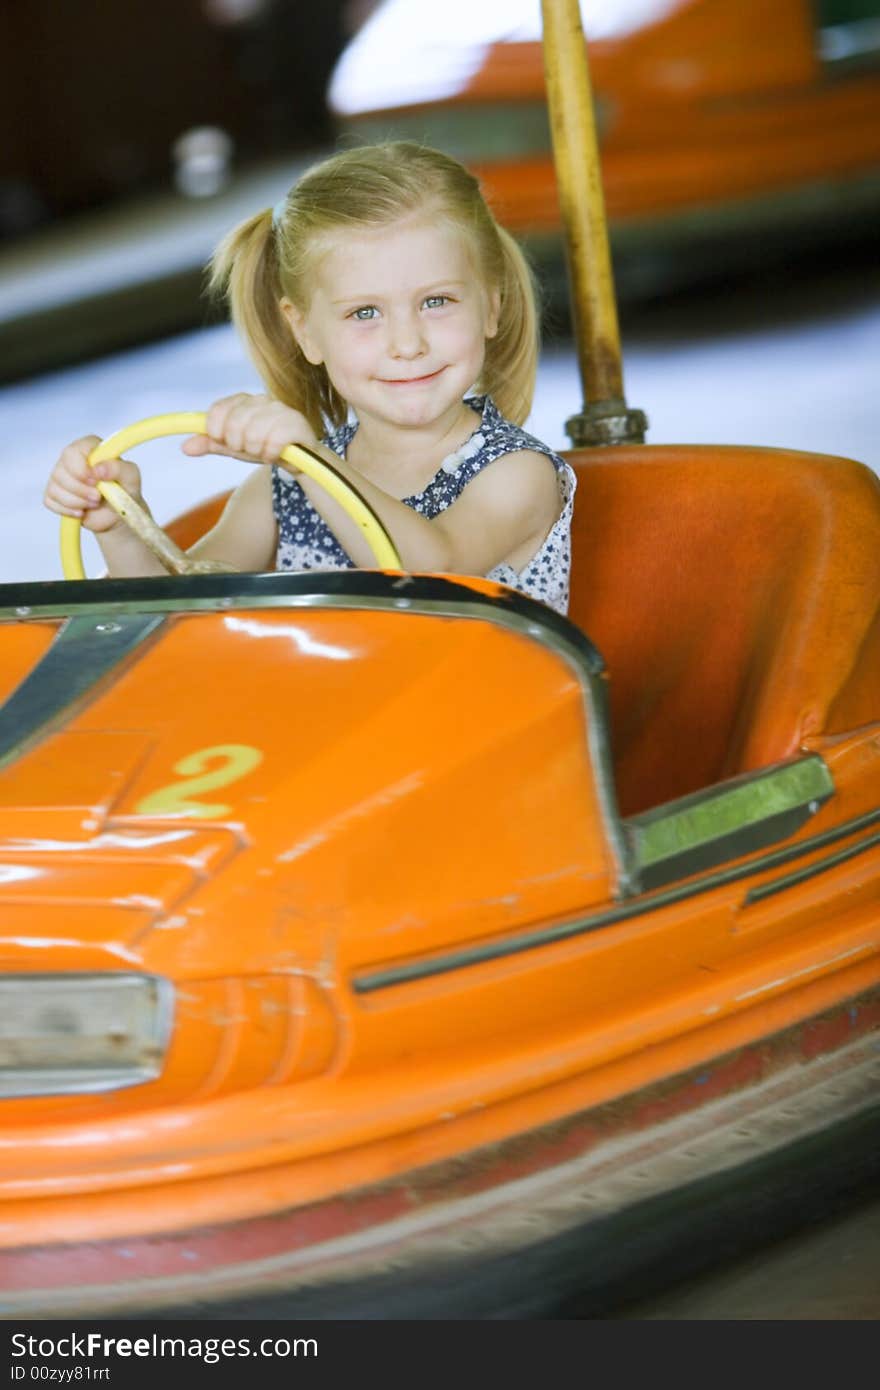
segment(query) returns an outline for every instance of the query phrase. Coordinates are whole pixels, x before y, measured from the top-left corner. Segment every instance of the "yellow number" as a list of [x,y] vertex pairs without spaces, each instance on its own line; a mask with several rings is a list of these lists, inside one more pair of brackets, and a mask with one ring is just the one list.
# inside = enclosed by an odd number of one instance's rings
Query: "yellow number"
[[[224,804],[211,804],[189,799],[193,795],[213,790],[237,780],[255,768],[263,760],[263,753],[254,747],[237,744],[223,744],[202,749],[188,755],[175,764],[173,770],[186,780],[165,786],[145,797],[135,806],[135,813],[147,815],[183,815],[202,818],[218,818],[229,814],[232,808]],[[223,759],[221,765],[209,771],[205,769],[216,759]]]

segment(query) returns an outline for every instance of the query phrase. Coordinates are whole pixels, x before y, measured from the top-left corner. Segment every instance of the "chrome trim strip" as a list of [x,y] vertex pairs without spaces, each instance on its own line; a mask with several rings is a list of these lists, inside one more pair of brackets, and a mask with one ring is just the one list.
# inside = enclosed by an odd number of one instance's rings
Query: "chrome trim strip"
[[757,886],[749,891],[744,900],[746,906],[765,899],[818,875],[870,849],[880,845],[880,834],[875,834],[820,861],[795,872]]
[[463,605],[515,611],[543,625],[563,632],[599,670],[604,664],[590,641],[568,620],[543,604],[499,584],[496,594],[487,595],[458,581],[455,576],[410,575],[374,570],[349,569],[330,571],[215,574],[8,584],[0,586],[0,622],[98,612],[197,611],[204,609],[323,604],[342,596],[354,606],[372,606],[373,601],[411,598],[421,601],[451,599]]
[[148,638],[154,635],[166,620],[159,614],[116,613],[93,616],[75,615],[66,620],[49,648],[0,709],[0,769],[20,756],[37,741],[50,733],[61,717],[87,698],[97,684],[118,667]]
[[106,621],[120,614],[179,613],[284,607],[314,607],[408,612],[430,616],[468,618],[491,622],[546,645],[569,665],[581,685],[590,753],[594,765],[597,793],[607,842],[615,862],[618,896],[632,892],[631,857],[616,799],[610,749],[603,660],[589,639],[572,623],[542,603],[501,587],[496,598],[458,584],[454,578],[347,570],[329,572],[175,576],[122,580],[106,579],[3,586],[0,590],[0,623],[70,615],[98,614]]
[[[550,945],[655,911],[792,861],[845,838],[880,821],[880,808],[786,848],[772,852],[748,863],[703,876],[678,887],[637,898],[620,907],[473,947],[468,947],[427,960],[423,958],[403,965],[369,970],[354,976],[351,983],[355,994],[366,994],[397,985],[412,982]],[[835,867],[836,855],[809,867],[811,874]],[[741,906],[749,905],[747,897]]]

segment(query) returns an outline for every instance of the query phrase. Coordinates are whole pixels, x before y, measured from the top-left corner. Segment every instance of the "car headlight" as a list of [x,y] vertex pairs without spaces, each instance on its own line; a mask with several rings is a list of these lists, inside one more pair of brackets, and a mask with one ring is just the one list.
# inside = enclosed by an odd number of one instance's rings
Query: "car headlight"
[[17,1097],[102,1091],[149,1082],[160,1074],[169,1037],[173,1010],[173,988],[168,981],[152,976],[122,973],[96,974],[11,974],[0,978],[0,1097]]

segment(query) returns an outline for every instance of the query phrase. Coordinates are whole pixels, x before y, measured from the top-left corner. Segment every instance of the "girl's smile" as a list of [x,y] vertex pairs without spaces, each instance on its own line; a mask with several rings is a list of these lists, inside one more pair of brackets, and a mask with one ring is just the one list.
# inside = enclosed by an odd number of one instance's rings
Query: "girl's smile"
[[386,384],[393,386],[415,386],[432,381],[438,377],[445,368],[441,368],[434,372],[426,375],[413,377],[393,378],[382,378]]

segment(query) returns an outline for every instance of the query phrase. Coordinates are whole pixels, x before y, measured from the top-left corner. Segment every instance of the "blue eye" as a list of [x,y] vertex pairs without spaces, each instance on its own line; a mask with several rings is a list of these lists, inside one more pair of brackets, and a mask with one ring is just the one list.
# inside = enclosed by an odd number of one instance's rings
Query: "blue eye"
[[358,321],[369,321],[378,315],[378,310],[373,306],[363,306],[353,311],[353,313],[349,316]]
[[429,296],[424,302],[426,307],[430,308],[441,307],[450,301],[450,297],[446,295],[441,294]]

